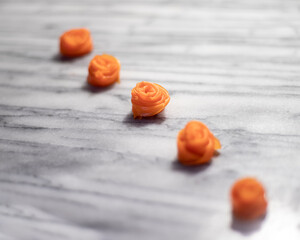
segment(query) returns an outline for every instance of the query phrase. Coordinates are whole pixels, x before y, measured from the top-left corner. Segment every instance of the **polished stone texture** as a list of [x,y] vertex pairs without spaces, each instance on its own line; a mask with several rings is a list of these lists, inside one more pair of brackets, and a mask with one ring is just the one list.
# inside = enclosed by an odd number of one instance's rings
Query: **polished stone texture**
[[[276,239],[300,240],[300,2],[296,0],[140,0],[86,0],[82,1],[42,0],[0,0],[0,240],[22,239],[96,240],[228,240],[251,239],[260,240]],[[209,165],[191,168],[181,166],[176,159],[176,137],[178,132],[189,121],[195,119],[204,122],[220,140],[223,147]],[[269,206],[265,219],[251,223],[245,223],[232,219],[229,198],[230,188],[234,181],[243,176],[256,176],[266,187]],[[163,86],[170,92],[171,100],[164,113],[148,119],[134,120],[131,111],[130,92],[138,81],[151,81]],[[122,64],[121,83],[105,89],[97,89],[86,85],[88,63],[94,55],[104,53],[116,56]],[[62,58],[58,55],[58,38],[67,29],[86,26],[91,31],[95,48],[91,54],[74,60]]]

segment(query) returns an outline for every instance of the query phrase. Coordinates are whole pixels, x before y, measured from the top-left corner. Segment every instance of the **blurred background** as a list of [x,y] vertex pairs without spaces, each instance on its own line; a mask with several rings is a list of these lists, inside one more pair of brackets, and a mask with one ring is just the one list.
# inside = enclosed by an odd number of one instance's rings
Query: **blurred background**
[[[25,0],[0,0],[0,239],[101,239],[106,240],[115,239],[201,239],[205,240],[238,239],[300,239],[299,198],[300,88],[300,51],[300,2],[296,0],[115,0]],[[189,121],[194,119],[204,122],[220,140],[223,146],[219,156],[208,165],[194,168],[185,168],[177,163],[176,137],[178,132]],[[232,218],[229,197],[230,187],[237,178],[254,175],[265,185],[269,202],[268,215],[263,219],[250,223],[239,222]],[[140,81],[155,82],[165,87],[170,93],[171,101],[166,110],[155,118],[134,121],[131,114],[130,90]],[[108,89],[88,88],[86,81],[88,64],[94,55],[104,53],[115,56],[121,63],[121,82]],[[94,44],[94,52],[80,58],[64,59],[59,56],[59,36],[67,30],[82,27],[90,29]]]

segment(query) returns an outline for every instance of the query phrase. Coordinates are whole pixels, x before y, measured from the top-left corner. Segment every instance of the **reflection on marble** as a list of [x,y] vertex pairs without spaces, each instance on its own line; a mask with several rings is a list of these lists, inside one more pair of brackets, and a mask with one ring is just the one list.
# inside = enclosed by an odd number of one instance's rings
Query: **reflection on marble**
[[[0,218],[0,239],[106,239],[164,239],[236,240],[241,239],[300,239],[300,183],[299,179],[300,163],[300,110],[299,3],[293,0],[213,1],[200,0],[148,1],[91,0],[83,1],[18,1],[1,0],[0,5]],[[255,176],[265,185],[270,204],[267,216],[258,226],[245,234],[246,227],[232,220],[228,191],[235,180],[245,176]],[[191,119],[203,121],[221,141],[223,147],[210,164],[190,169],[176,163],[176,137],[179,130]],[[130,91],[136,83],[143,80],[161,84],[170,92],[171,100],[165,111],[151,119],[133,120],[131,113]],[[88,64],[93,55],[105,53],[116,56],[122,62],[121,83],[106,89],[96,89],[85,85]],[[63,59],[57,55],[59,35],[68,28],[83,26],[91,30],[96,49],[89,55],[73,60]]]

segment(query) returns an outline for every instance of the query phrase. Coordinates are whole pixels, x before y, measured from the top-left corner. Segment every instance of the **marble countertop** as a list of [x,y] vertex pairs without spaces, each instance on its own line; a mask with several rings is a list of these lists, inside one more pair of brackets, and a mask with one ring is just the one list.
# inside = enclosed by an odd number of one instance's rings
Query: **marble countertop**
[[[171,0],[99,0],[76,1],[16,0],[1,0],[0,5],[0,240],[60,239],[65,240],[132,240],[136,239],[155,240],[233,240],[246,239],[265,240],[300,239],[300,25],[300,2],[293,0]],[[176,162],[176,137],[178,132],[188,121],[194,119],[204,122],[220,140],[223,146],[219,155],[208,165],[191,168],[184,167]],[[268,213],[263,220],[246,224],[232,219],[229,192],[235,180],[245,176],[254,176],[264,184],[269,202]],[[138,81],[151,81],[162,85],[170,92],[171,100],[165,111],[157,116],[148,119],[134,120],[131,111],[130,92]],[[104,53],[116,56],[122,64],[121,83],[105,89],[96,89],[86,85],[87,67],[93,55]],[[95,48],[91,54],[74,60],[61,59],[58,53],[58,38],[67,29],[86,26],[91,31]]]

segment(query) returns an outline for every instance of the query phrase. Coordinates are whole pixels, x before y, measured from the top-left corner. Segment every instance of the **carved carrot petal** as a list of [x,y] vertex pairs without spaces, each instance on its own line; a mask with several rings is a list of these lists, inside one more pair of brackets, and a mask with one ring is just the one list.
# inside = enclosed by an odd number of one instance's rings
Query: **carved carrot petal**
[[264,188],[261,183],[254,178],[245,178],[236,182],[233,186],[231,190],[231,197],[233,212],[235,216],[242,219],[249,220],[255,219],[265,215],[267,207],[267,201],[265,197],[265,192]]
[[177,139],[178,155],[178,159],[182,164],[187,165],[196,165],[206,163],[210,161],[214,154],[215,150],[220,149],[221,145],[219,141],[202,122],[198,121],[190,121],[179,133]]
[[167,105],[169,103],[170,99],[169,92],[168,94],[167,90],[158,84],[142,81],[144,82],[141,82],[137,83],[136,87],[132,89],[131,93],[132,97],[131,99],[132,105],[132,110],[134,117],[134,118],[141,117],[146,117],[153,116],[159,113],[164,110],[164,109]]
[[90,62],[88,71],[89,71],[88,79],[88,83],[94,86],[103,87],[110,85],[116,82],[119,82],[120,76],[120,62],[115,57],[108,55],[105,54],[101,55],[96,55]]
[[92,51],[93,47],[92,40],[89,30],[85,29],[81,28],[83,29],[73,29],[66,32],[60,37],[60,52],[63,56],[72,57],[76,57],[84,55]]

